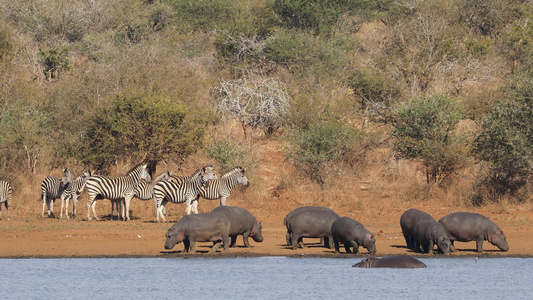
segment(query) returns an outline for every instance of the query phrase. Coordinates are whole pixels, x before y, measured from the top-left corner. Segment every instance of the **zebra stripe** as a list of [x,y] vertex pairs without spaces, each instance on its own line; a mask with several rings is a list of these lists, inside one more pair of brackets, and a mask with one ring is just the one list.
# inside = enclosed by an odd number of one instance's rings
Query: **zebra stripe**
[[135,194],[135,190],[142,179],[150,182],[150,176],[147,170],[147,164],[139,164],[129,171],[125,176],[119,177],[109,177],[96,175],[89,178],[86,185],[88,194],[87,213],[87,217],[89,221],[92,220],[91,215],[91,209],[95,219],[99,220],[95,208],[96,200],[104,199],[124,201],[125,205],[123,210],[121,211],[123,220],[130,220],[129,213],[129,206],[131,200]]
[[41,198],[43,201],[43,206],[42,211],[41,218],[44,218],[44,214],[45,206],[47,206],[48,212],[48,217],[55,218],[53,211],[53,205],[56,199],[62,197],[63,193],[69,186],[72,182],[72,177],[69,169],[65,168],[63,171],[63,178],[59,179],[55,177],[49,176],[44,179],[41,185],[42,195],[41,193]]
[[1,203],[4,202],[7,212],[8,216],[7,219],[9,222],[10,218],[10,210],[9,208],[11,204],[12,194],[13,193],[11,185],[8,181],[0,180],[0,219],[1,217]]
[[63,218],[63,208],[65,202],[65,207],[64,211],[68,220],[69,218],[68,210],[69,204],[69,200],[72,199],[73,205],[73,210],[72,217],[75,218],[76,216],[77,203],[79,198],[81,194],[85,188],[86,183],[88,179],[92,174],[90,171],[86,171],[81,174],[77,176],[64,192],[61,198],[61,207],[60,218]]
[[175,203],[181,203],[186,202],[186,214],[189,215],[192,209],[191,202],[198,197],[199,190],[202,185],[206,184],[208,180],[216,178],[213,166],[205,166],[197,171],[186,179],[188,177],[183,177],[179,180],[182,182],[177,182],[174,177],[169,181],[160,182],[154,186],[154,200],[156,203],[156,219],[159,223],[161,217],[164,222],[165,218],[163,212],[164,207],[168,201]]
[[[134,197],[140,200],[146,201],[147,200],[153,200],[154,198],[153,194],[154,190],[154,186],[161,181],[165,181],[169,180],[171,175],[168,171],[164,171],[153,179],[151,182],[146,182],[145,180],[141,180],[136,188]],[[112,200],[111,211],[112,218],[114,214],[114,209],[116,206],[117,212],[120,211],[120,201],[116,200]]]
[[[227,172],[221,176],[221,178],[209,180],[207,187],[201,187],[199,195],[203,198],[210,200],[215,200],[220,199],[220,205],[224,207],[226,200],[231,194],[232,189],[239,183],[246,187],[249,187],[249,182],[245,174],[245,170],[239,166]],[[197,202],[194,204],[197,205]]]

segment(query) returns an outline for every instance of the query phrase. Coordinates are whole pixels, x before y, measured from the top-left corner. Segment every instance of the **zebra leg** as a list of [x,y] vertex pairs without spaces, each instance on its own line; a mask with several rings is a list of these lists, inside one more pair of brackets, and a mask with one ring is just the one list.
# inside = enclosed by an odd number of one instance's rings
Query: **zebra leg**
[[91,211],[91,204],[93,203],[94,199],[90,199],[90,197],[87,203],[87,220],[90,221],[91,221],[91,215],[90,217]]
[[49,218],[55,218],[55,214],[53,212],[53,206],[55,201],[55,197],[54,199],[50,199],[49,203],[49,207],[48,214]]
[[[64,218],[63,217],[63,211],[65,202],[68,201],[69,197],[65,197],[65,193],[63,193],[60,198],[61,203],[60,210],[60,219]],[[66,211],[67,218],[68,220],[68,211]]]
[[192,202],[192,211],[194,214],[198,214],[198,198]]
[[[78,195],[74,194],[72,200],[73,208],[72,217],[75,218],[76,218],[76,211],[78,199]],[[68,203],[67,205],[67,210],[68,208]]]
[[99,217],[97,216],[95,207],[96,205],[96,201],[93,201],[91,204],[91,208],[93,215],[95,219],[95,220],[100,221]]
[[41,218],[44,218],[44,214],[46,202],[46,195],[44,192],[42,196],[43,201],[43,205],[42,210]]
[[10,219],[10,210],[9,205],[10,207],[9,199],[7,199],[5,203],[5,205],[7,212],[8,217],[7,218],[8,222]]
[[185,212],[187,216],[188,215],[190,214],[192,209],[192,204],[191,206],[192,199],[187,199],[186,202],[186,208]]
[[125,205],[124,210],[125,215],[125,219],[122,220],[129,221],[130,221],[130,217],[129,212],[130,203],[132,199],[133,196],[126,196],[124,200]]
[[227,197],[222,196],[220,199],[220,206],[225,206],[226,201]]

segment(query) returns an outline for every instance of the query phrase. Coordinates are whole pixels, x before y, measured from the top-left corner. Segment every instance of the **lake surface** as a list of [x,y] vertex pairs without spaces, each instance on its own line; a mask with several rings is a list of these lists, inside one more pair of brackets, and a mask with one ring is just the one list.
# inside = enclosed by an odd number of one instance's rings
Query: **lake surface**
[[7,299],[141,299],[311,299],[455,299],[533,299],[533,258],[420,258],[427,265],[427,269],[377,269],[351,268],[362,258],[304,258],[276,257],[198,258],[84,258],[36,259],[0,259],[0,299]]

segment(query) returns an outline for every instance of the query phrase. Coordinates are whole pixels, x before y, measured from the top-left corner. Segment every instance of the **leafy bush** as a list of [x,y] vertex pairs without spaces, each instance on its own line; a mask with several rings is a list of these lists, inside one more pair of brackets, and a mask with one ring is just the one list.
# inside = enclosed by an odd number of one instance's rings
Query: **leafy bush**
[[198,0],[194,1],[186,0],[167,0],[168,4],[174,9],[176,16],[180,21],[179,26],[182,31],[187,32],[201,30],[208,30],[225,27],[223,25],[232,20],[235,16],[240,14],[240,4],[242,0],[237,1],[233,0]]
[[244,157],[245,152],[237,147],[238,146],[227,141],[219,141],[209,148],[207,149],[206,154],[207,157],[215,160],[219,164],[221,173],[223,173],[227,171],[233,167],[238,165],[242,165],[242,161]]
[[339,70],[348,63],[344,49],[336,46],[330,41],[324,41],[318,38],[296,31],[289,31],[281,30],[265,42],[263,53],[267,59],[274,61],[276,63],[286,67],[295,73],[300,73],[304,76],[312,75],[320,78],[325,77],[338,76]]
[[393,128],[390,133],[396,140],[394,144],[394,150],[399,157],[410,159],[421,159],[426,166],[427,183],[434,182],[439,183],[464,164],[467,153],[467,144],[463,137],[456,135],[454,131],[459,121],[464,117],[464,113],[455,99],[440,95],[434,95],[426,97],[412,99],[407,103],[398,105],[392,110]]
[[533,123],[533,79],[531,78],[520,79],[515,83],[507,88],[506,93],[507,99],[503,99],[483,119],[481,132],[475,141],[474,153],[482,160],[488,162],[491,166],[491,174],[489,182],[496,187],[496,192],[501,195],[507,193],[513,194],[529,183],[533,174]]
[[68,54],[68,49],[63,47],[54,47],[56,48],[45,49],[47,50],[40,49],[41,64],[44,66],[44,74],[48,80],[56,78],[59,76],[59,72],[64,70],[68,70],[71,68],[70,61]]
[[390,108],[392,104],[398,101],[400,96],[400,89],[395,83],[381,74],[361,69],[360,70],[356,69],[350,75],[346,81],[346,83],[353,91],[358,98],[366,118],[375,118],[382,121],[385,121],[387,117],[387,112]]
[[289,145],[286,151],[286,157],[290,160],[294,162],[297,167],[305,172],[314,181],[320,185],[322,189],[324,188],[326,175],[328,171],[328,167],[332,164],[339,161],[344,156],[355,141],[356,132],[343,123],[336,121],[322,120],[318,120],[305,130],[293,132],[289,138]]
[[138,95],[119,95],[110,107],[104,107],[98,110],[89,121],[87,125],[87,131],[77,144],[78,149],[75,157],[85,164],[95,166],[101,169],[105,169],[116,160],[120,158],[128,158],[138,161],[142,159],[152,162],[156,162],[161,160],[178,156],[184,157],[196,151],[202,144],[204,132],[204,128],[188,121],[185,108],[178,103],[172,102],[163,97]]

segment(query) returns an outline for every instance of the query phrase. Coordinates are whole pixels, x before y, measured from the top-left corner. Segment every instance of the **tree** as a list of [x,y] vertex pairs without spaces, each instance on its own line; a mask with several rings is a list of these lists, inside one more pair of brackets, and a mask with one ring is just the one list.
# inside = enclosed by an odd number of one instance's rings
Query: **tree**
[[474,153],[482,160],[488,162],[491,166],[491,177],[490,184],[496,188],[496,192],[501,195],[509,192],[513,194],[530,182],[533,172],[533,78],[529,77],[518,81],[506,89],[504,97],[484,119],[481,125],[482,129],[475,141]]
[[454,131],[459,121],[464,117],[464,113],[455,99],[440,95],[434,95],[426,97],[415,98],[406,103],[398,105],[392,110],[393,128],[390,134],[395,138],[394,149],[399,158],[416,159],[421,159],[426,167],[426,175],[427,183],[434,182],[439,183],[464,164],[467,152],[467,144],[464,137],[457,135]]
[[347,152],[356,139],[356,132],[343,123],[336,121],[322,120],[318,120],[305,130],[294,132],[290,137],[286,157],[291,160],[301,169],[309,175],[311,179],[318,183],[323,190],[325,184],[325,177],[329,165],[341,159]]
[[130,158],[136,160],[146,160],[152,164],[175,155],[186,156],[196,151],[202,144],[204,132],[204,127],[188,120],[185,108],[179,103],[172,102],[164,97],[158,96],[130,95],[118,95],[110,107],[100,108],[88,122],[87,131],[78,142],[79,148],[76,155],[79,160],[87,164],[105,169],[119,158]]
[[246,76],[239,79],[230,81],[221,81],[219,85],[212,89],[213,100],[217,111],[225,117],[228,114],[240,122],[246,139],[248,139],[246,128],[249,127],[254,131],[259,128],[264,129],[267,134],[272,134],[280,127],[289,107],[290,97],[287,93],[283,84],[277,80],[273,79],[261,79],[257,80],[251,77]]

